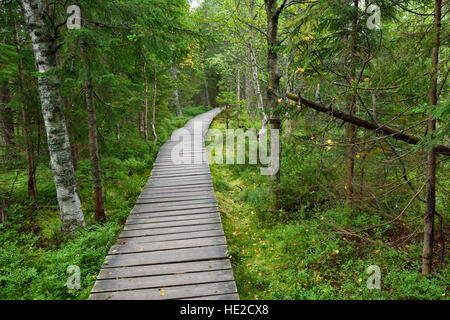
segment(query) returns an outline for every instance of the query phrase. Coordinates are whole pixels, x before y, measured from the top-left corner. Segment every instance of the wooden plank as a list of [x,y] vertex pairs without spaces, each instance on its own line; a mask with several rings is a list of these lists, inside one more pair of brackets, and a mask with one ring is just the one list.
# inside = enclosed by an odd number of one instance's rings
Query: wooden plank
[[122,231],[118,238],[125,238],[136,237],[156,235],[171,234],[171,233],[186,232],[202,231],[219,229],[223,228],[221,223],[213,223],[211,224],[198,225],[190,226],[186,226],[167,228],[148,229],[138,230]]
[[194,196],[187,196],[179,195],[171,197],[166,197],[144,196],[146,195],[142,196],[137,199],[141,201],[145,201],[148,203],[161,203],[175,201],[173,202],[178,202],[196,200],[212,199],[216,200],[214,193],[210,192],[210,193],[197,194]]
[[161,202],[163,203],[156,202],[149,200],[143,199],[137,202],[136,201],[136,206],[145,206],[147,210],[148,209],[158,209],[170,207],[180,207],[184,208],[189,206],[198,205],[213,204],[217,204],[216,199],[217,198],[213,198],[209,197],[210,198],[202,199],[194,199],[182,200],[176,201],[178,200],[173,200],[166,202]]
[[95,293],[117,291],[143,289],[157,288],[173,286],[189,285],[207,283],[214,283],[234,280],[232,271],[230,270],[223,270],[177,274],[166,275],[146,277],[113,279],[101,280],[97,281],[91,292]]
[[165,228],[169,228],[183,226],[188,226],[208,224],[212,224],[221,223],[220,217],[216,217],[214,218],[210,218],[190,220],[173,221],[167,222],[154,222],[137,224],[125,225],[123,231],[135,230],[150,229]]
[[191,285],[169,287],[165,287],[163,292],[162,289],[146,289],[125,291],[121,291],[92,294],[90,297],[91,300],[149,300],[156,299],[160,300],[179,299],[194,299],[197,297],[217,295],[232,294],[237,292],[236,286],[234,281],[229,281],[227,282],[209,283],[205,284]]
[[209,260],[189,262],[176,263],[153,265],[141,266],[123,267],[102,269],[97,278],[98,280],[105,279],[112,279],[138,277],[160,275],[178,274],[192,272],[212,271],[219,270],[231,269],[231,265],[229,259],[219,259],[217,260]]
[[210,208],[214,208],[217,209],[217,204],[212,202],[208,202],[210,203],[203,203],[188,205],[182,205],[178,206],[174,205],[154,207],[153,208],[151,204],[136,204],[132,212],[135,213],[160,213],[170,211],[180,211],[196,209]]
[[[197,297],[193,298],[196,300],[239,300],[239,296],[237,293],[233,293],[233,294],[214,295],[207,296]],[[178,299],[181,300],[192,300],[192,298],[187,298],[185,299]]]
[[174,221],[193,220],[199,219],[214,218],[219,218],[220,214],[217,212],[213,213],[193,214],[192,215],[172,216],[159,217],[149,218],[142,218],[138,219],[128,218],[126,224],[129,225],[144,223],[170,222]]
[[144,189],[141,195],[141,197],[150,197],[154,198],[163,197],[177,197],[185,195],[188,196],[194,196],[200,194],[214,194],[214,190],[210,187],[206,187],[208,188],[197,188],[193,192],[191,188],[188,192],[188,190],[182,190],[168,191],[170,192],[164,191],[159,191],[151,190],[153,191],[146,190]]
[[129,215],[129,219],[153,218],[161,217],[178,216],[188,215],[192,214],[211,213],[218,212],[218,210],[217,206],[210,206],[212,207],[200,208],[189,209],[181,210],[176,210],[160,212],[148,212],[150,213],[142,212],[133,212]]
[[176,249],[186,248],[203,247],[219,245],[225,245],[227,244],[226,240],[224,236],[220,236],[218,237],[199,238],[191,239],[176,240],[170,241],[165,241],[145,243],[135,244],[137,243],[127,243],[121,244],[120,242],[112,246],[108,254],[110,255],[117,254],[133,253],[146,252],[167,250]]
[[224,235],[223,229],[215,229],[213,230],[192,231],[190,232],[181,232],[177,233],[160,235],[150,236],[146,236],[131,238],[119,238],[118,242],[122,241],[126,241],[129,243],[142,243],[160,241],[169,241],[174,240],[189,239],[207,237]]
[[207,260],[224,258],[228,257],[226,244],[217,246],[194,248],[178,249],[162,251],[150,252],[134,253],[118,255],[108,255],[105,259],[105,263],[102,268],[148,265],[193,261],[198,260]]

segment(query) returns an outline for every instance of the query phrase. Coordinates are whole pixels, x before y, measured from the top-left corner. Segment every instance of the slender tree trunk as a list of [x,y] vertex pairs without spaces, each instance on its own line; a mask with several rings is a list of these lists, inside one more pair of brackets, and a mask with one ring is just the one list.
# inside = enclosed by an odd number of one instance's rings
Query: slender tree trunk
[[144,87],[144,139],[146,143],[148,140],[148,81],[147,76],[145,72],[146,63],[144,61],[144,78],[145,82]]
[[206,73],[205,75],[204,84],[205,95],[206,103],[208,107],[211,107],[211,104],[209,94],[208,82],[206,77]]
[[118,123],[116,123],[116,137],[117,141],[120,141],[121,138],[120,133],[120,124]]
[[148,81],[146,73],[146,63],[144,63],[144,70],[143,70],[145,82],[144,89],[144,109],[143,118],[144,116],[143,123],[144,139],[146,143],[148,140]]
[[157,141],[156,124],[156,108],[157,88],[157,70],[155,66],[154,75],[153,93],[152,102],[152,120],[151,124],[153,140],[153,142],[156,146]]
[[60,90],[60,85],[56,75],[47,72],[56,66],[56,51],[51,34],[44,19],[45,15],[43,11],[44,5],[42,1],[30,0],[22,0],[24,15],[31,39],[37,70],[39,74],[48,73],[44,76],[39,77],[38,82],[38,87],[40,94],[42,108],[42,112],[47,133],[47,136],[51,167],[53,172],[60,211],[62,231],[70,232],[75,230],[79,227],[85,225],[84,217],[78,192],[78,188],[72,162],[71,148],[68,136]]
[[[21,104],[21,109],[23,125],[23,134],[25,142],[26,160],[27,171],[28,177],[28,198],[37,198],[37,188],[35,172],[35,165],[34,161],[32,144],[30,140],[30,135],[29,131],[30,125],[27,112],[27,108],[23,102]],[[18,62],[19,81],[20,85],[20,90],[23,90],[25,83],[23,69],[23,62],[21,56],[21,44],[19,40],[18,30],[15,19],[14,22],[14,34],[16,45],[16,51],[19,57]]]
[[241,109],[240,111],[241,106],[240,106],[241,88],[241,76],[239,68],[237,72],[236,87],[236,95],[238,104],[237,105],[237,123],[238,127],[240,127],[241,113]]
[[[278,48],[280,44],[278,36],[278,32],[279,16],[281,13],[282,8],[278,8],[277,4],[277,0],[265,0],[265,5],[267,16],[267,35],[268,57],[267,65],[268,69],[267,101],[270,114],[270,120],[271,130],[276,130],[281,131],[281,119],[279,115],[275,114],[275,110],[277,109],[280,83]],[[278,145],[279,162],[278,166],[279,170],[271,176],[273,182],[271,187],[274,201],[274,206],[277,211],[280,207],[280,191],[281,169],[281,162],[282,158],[281,147],[281,141]],[[279,136],[282,136],[280,132]]]
[[142,112],[138,112],[138,124],[139,138],[143,137],[142,136]]
[[95,106],[93,96],[93,84],[89,81],[85,81],[86,101],[88,116],[89,143],[90,157],[91,168],[93,183],[95,206],[95,217],[96,221],[104,221],[106,217],[105,218],[104,205],[104,199],[103,192],[101,171],[97,137],[97,126]]
[[[346,196],[347,206],[352,207],[353,205],[353,195],[354,165],[354,140],[356,136],[356,125],[350,124],[347,130],[347,137],[349,144],[347,151],[347,166],[346,189]],[[352,25],[351,46],[351,64],[350,79],[354,81],[355,75],[356,60],[357,48],[357,36],[358,14],[358,8],[359,0],[354,0],[354,16]],[[353,116],[355,113],[355,108],[356,98],[353,92],[350,96],[349,114]]]
[[[254,88],[257,100],[257,108],[260,110],[262,122],[262,126],[260,131],[258,135],[261,136],[267,131],[267,125],[269,121],[267,116],[264,111],[264,104],[262,95],[259,83],[258,70],[256,56],[254,49],[254,38],[253,31],[250,27],[249,32],[250,36],[249,37],[249,51]],[[250,0],[249,13],[250,19],[253,20],[254,18],[254,6],[255,0]]]
[[4,81],[0,88],[0,124],[3,143],[7,151],[8,155],[15,156],[15,144],[13,140],[14,138],[14,121],[12,109],[7,105],[11,100],[10,91],[8,87],[8,82]]
[[252,112],[251,110],[252,108],[250,100],[251,96],[251,92],[250,81],[249,77],[248,72],[245,72],[244,78],[245,90],[245,99],[247,102],[247,112],[251,120],[252,118]]
[[71,146],[72,161],[73,165],[74,171],[77,171],[78,169],[78,162],[79,158],[78,149],[78,145],[74,143]]
[[[432,267],[434,232],[434,221],[436,210],[435,183],[436,185],[436,149],[432,148],[427,157],[427,183],[426,187],[427,197],[424,228],[424,238],[422,259],[422,274],[425,276],[431,275]],[[439,80],[439,63],[440,41],[442,6],[442,0],[435,0],[435,13],[433,39],[433,47],[431,60],[432,64],[432,68],[430,78],[430,105],[437,106],[438,98],[437,88]],[[428,120],[428,134],[432,137],[436,129],[436,122],[431,113]]]
[[180,117],[180,116],[184,116],[183,115],[180,102],[179,97],[178,79],[177,70],[175,67],[172,67],[171,70],[172,77],[175,83],[174,94],[173,92],[174,97],[174,101],[176,106],[176,115]]
[[37,198],[37,188],[35,172],[35,167],[33,159],[33,154],[32,147],[29,135],[29,122],[26,109],[22,103],[22,109],[23,129],[23,133],[26,147],[26,161],[28,177],[28,194],[29,198]]
[[0,197],[1,219],[1,223],[3,224],[7,222],[6,208],[7,204],[6,203],[6,199],[2,195],[0,192]]

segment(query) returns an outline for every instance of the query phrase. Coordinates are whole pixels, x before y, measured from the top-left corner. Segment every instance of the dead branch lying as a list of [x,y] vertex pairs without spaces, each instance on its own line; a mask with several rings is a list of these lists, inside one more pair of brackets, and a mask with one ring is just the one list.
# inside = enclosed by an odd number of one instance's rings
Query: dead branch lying
[[[286,97],[291,100],[299,102],[304,106],[311,108],[317,111],[325,113],[331,116],[345,121],[366,129],[375,131],[376,133],[380,133],[395,139],[406,142],[413,145],[416,145],[422,140],[415,136],[407,134],[401,130],[396,129],[382,124],[377,124],[335,109],[330,105],[329,107],[315,103],[302,97],[287,93]],[[435,148],[436,152],[450,157],[450,147],[438,145]]]

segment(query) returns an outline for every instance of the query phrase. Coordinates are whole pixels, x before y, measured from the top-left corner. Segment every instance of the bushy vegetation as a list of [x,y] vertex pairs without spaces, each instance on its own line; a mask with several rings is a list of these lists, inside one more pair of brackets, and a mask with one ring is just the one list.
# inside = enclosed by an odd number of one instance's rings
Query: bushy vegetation
[[[292,145],[288,139],[284,145],[282,170],[285,177],[282,181],[282,210],[273,211],[269,193],[269,178],[260,174],[258,165],[212,165],[211,170],[227,241],[233,269],[241,299],[448,299],[448,285],[450,278],[447,256],[434,276],[428,280],[420,274],[422,238],[420,234],[412,232],[422,224],[420,205],[397,221],[375,228],[390,219],[387,211],[368,206],[360,209],[350,209],[342,205],[343,187],[339,182],[339,167],[320,170],[319,153],[307,152],[318,147],[313,143]],[[365,270],[372,265],[377,265],[381,271],[381,290],[367,288],[367,281],[370,275]],[[322,161],[334,161],[338,148],[324,152]],[[225,115],[221,115],[213,124],[214,128],[225,129]],[[388,202],[404,198],[400,190],[389,194]],[[303,128],[298,128],[295,134],[301,137],[305,135]],[[229,121],[230,128],[236,128],[236,121]],[[403,206],[393,212],[394,216]]]
[[[15,198],[10,200],[13,204],[6,211],[8,222],[0,226],[0,299],[84,299],[88,297],[104,259],[110,247],[115,241],[147,180],[159,147],[164,141],[155,146],[135,137],[129,137],[116,144],[107,144],[102,155],[101,167],[104,173],[104,185],[105,207],[107,219],[106,223],[96,223],[93,216],[94,202],[92,193],[90,165],[88,159],[80,160],[77,175],[83,209],[86,215],[87,227],[69,237],[60,231],[59,211],[51,169],[42,165],[37,169],[38,197],[35,201],[27,201],[27,180],[25,170],[1,174],[0,181],[6,182],[15,181],[13,194]],[[185,117],[173,117],[166,119],[166,125],[160,127],[159,133],[167,139],[173,130],[183,126],[188,119],[196,115],[208,111],[206,107],[185,108]],[[78,266],[81,271],[81,290],[69,290],[66,285],[69,275],[65,272],[70,265]]]

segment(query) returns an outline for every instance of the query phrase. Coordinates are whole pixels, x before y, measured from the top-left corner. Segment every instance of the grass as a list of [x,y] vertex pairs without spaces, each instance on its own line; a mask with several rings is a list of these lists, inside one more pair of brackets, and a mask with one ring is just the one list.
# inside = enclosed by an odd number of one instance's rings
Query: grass
[[[185,108],[185,116],[180,118],[167,119],[166,124],[160,128],[158,134],[160,141],[157,147],[147,144],[140,139],[131,137],[122,141],[106,145],[101,157],[101,166],[104,173],[104,193],[107,222],[100,224],[93,219],[94,202],[90,180],[90,167],[89,160],[85,159],[79,162],[79,169],[76,173],[78,178],[80,195],[87,226],[68,239],[60,230],[59,213],[52,173],[48,167],[42,165],[37,169],[38,195],[37,201],[27,201],[27,187],[26,172],[22,171],[0,173],[0,183],[10,186],[13,190],[13,198],[7,212],[8,222],[0,226],[0,299],[35,299],[40,300],[87,299],[105,257],[110,247],[114,243],[149,176],[150,171],[158,150],[174,129],[182,127],[187,120],[209,109],[201,107]],[[67,283],[70,274],[65,273],[70,265],[79,266],[81,273],[81,290],[68,290]]]
[[[241,299],[448,299],[450,274],[447,256],[442,268],[428,280],[421,276],[421,239],[420,234],[403,243],[394,242],[402,235],[401,225],[388,225],[368,232],[355,235],[346,232],[379,224],[384,221],[383,215],[371,209],[351,210],[335,201],[330,201],[329,188],[333,188],[333,194],[338,194],[341,187],[337,180],[339,171],[329,170],[318,175],[318,160],[306,158],[299,163],[290,151],[301,155],[301,150],[286,145],[283,166],[285,177],[282,181],[284,193],[282,200],[284,209],[274,212],[269,201],[269,178],[260,175],[259,166],[243,165],[211,165],[211,171],[229,249],[229,254]],[[370,274],[365,271],[372,265],[379,266],[381,273],[381,290],[367,288]],[[221,115],[212,125],[216,128],[224,130],[225,121]],[[407,218],[421,216],[413,207]],[[293,199],[301,199],[301,205],[295,205]],[[421,219],[415,219],[418,227],[423,223]],[[390,234],[399,233],[397,239]],[[411,232],[416,225],[410,224]],[[237,125],[230,122],[230,127]]]

